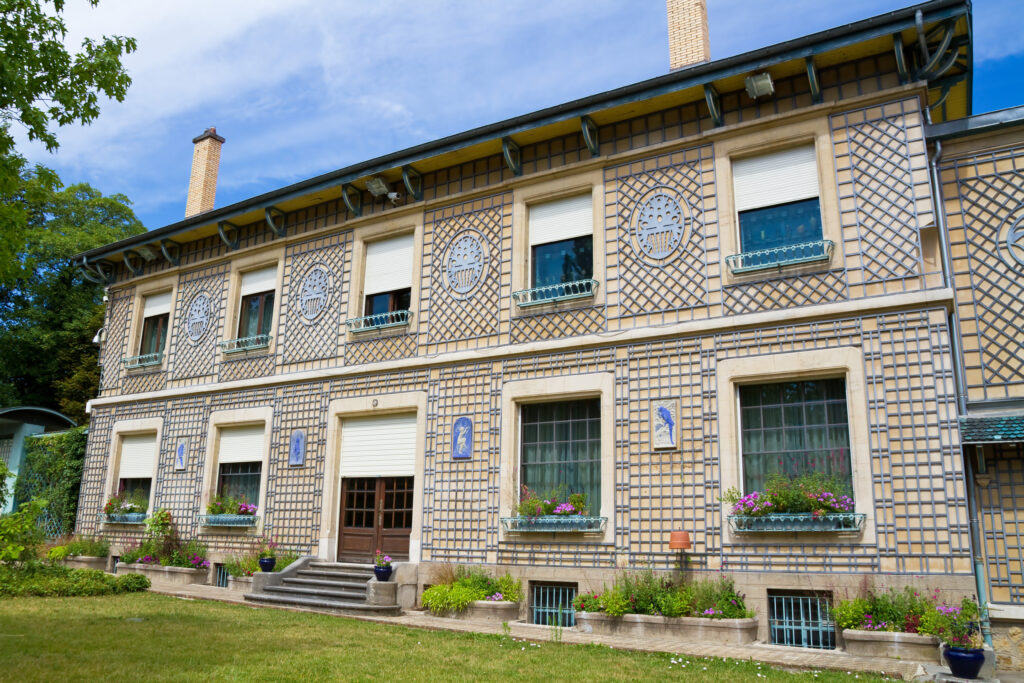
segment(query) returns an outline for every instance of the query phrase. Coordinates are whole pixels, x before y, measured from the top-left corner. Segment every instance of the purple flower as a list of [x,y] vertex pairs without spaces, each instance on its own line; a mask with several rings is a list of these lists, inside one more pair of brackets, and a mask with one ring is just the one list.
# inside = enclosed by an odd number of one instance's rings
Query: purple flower
[[501,592],[497,592],[493,594],[486,597],[486,600],[491,601],[500,601],[505,600]]

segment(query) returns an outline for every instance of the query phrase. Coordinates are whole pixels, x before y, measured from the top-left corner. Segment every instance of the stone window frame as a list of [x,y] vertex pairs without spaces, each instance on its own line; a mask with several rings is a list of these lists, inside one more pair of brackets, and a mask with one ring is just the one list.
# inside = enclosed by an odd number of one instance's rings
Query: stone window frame
[[[176,273],[145,281],[137,284],[134,292],[132,306],[133,315],[129,329],[125,356],[129,357],[139,355],[144,323],[144,314],[145,297],[170,292],[171,296],[171,306],[168,319],[164,349],[160,364],[138,369],[134,371],[163,371],[167,369],[172,345],[172,335],[175,329],[177,306],[178,284],[178,274]],[[121,363],[122,359],[118,358],[116,362]]]
[[157,417],[118,421],[112,427],[107,461],[108,465],[101,503],[101,508],[106,504],[107,500],[118,492],[120,462],[124,437],[151,434],[155,434],[155,444],[151,482],[149,506],[147,510],[148,515],[155,507],[160,451],[163,429],[163,418]]
[[520,405],[526,403],[550,402],[599,397],[601,412],[601,511],[590,511],[593,516],[605,517],[608,521],[605,530],[600,536],[588,534],[530,534],[525,539],[521,534],[507,534],[499,524],[498,542],[610,544],[614,543],[615,489],[615,375],[611,372],[604,372],[533,379],[516,380],[503,383],[501,397],[500,485],[498,517],[514,516],[512,510],[519,500],[520,422]]
[[409,391],[388,394],[337,399],[330,402],[327,412],[327,432],[320,531],[318,542],[318,557],[333,561],[337,559],[337,549],[340,526],[341,460],[341,429],[343,420],[347,418],[361,418],[415,413],[417,453],[414,472],[412,527],[409,540],[409,563],[421,562],[422,529],[424,488],[424,450],[426,441],[427,391]]
[[261,534],[266,521],[266,502],[269,498],[268,479],[270,456],[272,445],[273,417],[274,410],[271,406],[263,407],[221,410],[212,412],[209,419],[202,484],[199,500],[199,515],[205,515],[207,506],[216,495],[219,472],[219,452],[221,431],[226,428],[250,426],[260,424],[264,426],[264,444],[261,463],[260,493],[257,512],[259,519],[255,527],[202,527],[200,533],[225,533],[229,534],[250,533]]
[[509,300],[513,317],[584,306],[604,307],[606,300],[606,273],[607,251],[604,211],[604,169],[598,168],[584,173],[576,172],[513,188],[511,293],[532,288],[531,271],[531,250],[529,236],[529,206],[583,194],[590,190],[593,216],[592,233],[592,252],[593,256],[592,279],[598,282],[597,291],[593,297],[565,302],[556,302],[529,307],[528,313]]
[[274,293],[274,311],[269,336],[269,345],[265,348],[255,349],[234,355],[239,356],[273,354],[279,345],[278,333],[281,328],[280,321],[283,314],[283,289],[285,250],[283,245],[270,250],[263,250],[242,256],[232,260],[227,293],[223,328],[220,334],[220,341],[226,342],[237,338],[242,301],[241,284],[243,274],[271,266],[276,266],[277,272]]
[[819,115],[812,119],[772,125],[719,140],[714,142],[714,161],[716,170],[717,202],[717,214],[721,246],[720,250],[721,270],[724,286],[768,279],[779,276],[779,267],[735,276],[730,272],[725,260],[728,256],[740,253],[739,219],[735,204],[732,164],[734,159],[747,158],[809,144],[814,144],[817,160],[819,197],[822,225],[822,240],[832,240],[835,246],[830,261],[825,265],[821,262],[806,264],[784,265],[780,270],[787,275],[796,275],[844,267],[844,249],[832,133],[827,115]]
[[[743,489],[738,385],[830,378],[842,376],[846,382],[847,409],[849,424],[850,453],[855,512],[866,514],[863,530],[859,534],[843,535],[827,541],[839,545],[859,544],[874,545],[876,541],[874,493],[871,461],[870,430],[863,352],[860,347],[838,347],[724,359],[717,362],[717,381],[720,469],[720,489],[723,493],[730,488]],[[804,543],[808,534],[734,534],[727,523],[730,505],[721,502],[723,544],[728,545],[749,543],[764,544],[767,537],[777,542]]]

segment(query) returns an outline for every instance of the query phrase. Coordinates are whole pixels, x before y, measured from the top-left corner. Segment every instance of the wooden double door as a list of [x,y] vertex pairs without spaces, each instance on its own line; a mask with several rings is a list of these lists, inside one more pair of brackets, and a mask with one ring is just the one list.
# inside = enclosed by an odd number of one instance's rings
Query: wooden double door
[[340,526],[337,557],[339,561],[365,562],[372,559],[378,549],[395,559],[407,559],[409,555],[409,539],[412,527],[414,477],[376,477],[342,478]]

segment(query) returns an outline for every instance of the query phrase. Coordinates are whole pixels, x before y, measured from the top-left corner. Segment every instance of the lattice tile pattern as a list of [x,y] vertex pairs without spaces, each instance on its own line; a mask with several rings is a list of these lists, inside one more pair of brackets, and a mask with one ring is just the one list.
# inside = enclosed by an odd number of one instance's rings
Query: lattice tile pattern
[[841,271],[831,271],[769,280],[725,287],[723,293],[724,309],[727,314],[737,314],[842,301],[847,298],[846,291],[845,273]]
[[[217,357],[217,343],[225,322],[226,301],[229,266],[222,263],[208,268],[182,273],[178,285],[174,329],[168,331],[169,365],[170,376],[174,379],[199,378],[214,374]],[[185,331],[188,322],[186,313],[194,297],[203,292],[209,297],[211,305],[209,328],[197,342],[193,343]]]
[[[282,331],[279,347],[282,364],[286,365],[302,361],[333,359],[340,355],[339,350],[343,319],[348,303],[349,269],[345,266],[351,250],[352,235],[351,231],[322,236],[289,246],[285,255],[285,267],[284,292],[279,313],[278,329]],[[298,314],[304,279],[312,268],[319,268],[328,273],[327,297],[323,312],[311,322]]]
[[986,485],[979,487],[978,505],[988,580],[990,600],[997,603],[1021,604],[1024,600],[1024,445],[1019,443],[985,446],[984,458],[988,475]]
[[549,339],[580,335],[603,331],[606,326],[605,312],[603,307],[586,307],[529,315],[516,316],[512,318],[511,343],[521,343],[544,339]]
[[128,287],[112,291],[107,306],[104,330],[104,338],[100,360],[101,368],[101,377],[100,382],[101,394],[106,395],[115,394],[124,373],[122,358],[127,355],[127,345],[133,313],[134,287]]

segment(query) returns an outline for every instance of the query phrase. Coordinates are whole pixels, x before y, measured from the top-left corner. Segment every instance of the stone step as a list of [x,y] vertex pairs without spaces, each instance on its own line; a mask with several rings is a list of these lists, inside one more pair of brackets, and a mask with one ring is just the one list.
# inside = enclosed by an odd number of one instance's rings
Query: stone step
[[312,568],[338,570],[346,571],[351,570],[363,571],[372,574],[374,566],[373,564],[368,564],[341,562],[311,561],[308,566]]
[[269,593],[276,593],[300,596],[306,596],[325,599],[348,600],[359,602],[365,601],[366,596],[364,592],[345,590],[333,590],[317,587],[310,587],[279,585],[277,586],[267,586],[264,590]]
[[316,598],[274,593],[248,593],[243,596],[246,601],[270,605],[299,607],[341,614],[357,615],[398,616],[401,612],[401,607],[397,605],[369,605],[363,602],[358,602]]
[[335,571],[319,569],[302,569],[296,572],[296,576],[311,579],[358,582],[366,583],[373,575],[372,573],[364,574],[359,572],[345,571]]
[[329,579],[286,578],[281,582],[285,585],[308,586],[316,586],[334,589],[349,589],[363,593],[366,591],[366,581],[349,581]]

